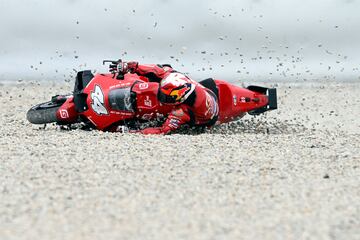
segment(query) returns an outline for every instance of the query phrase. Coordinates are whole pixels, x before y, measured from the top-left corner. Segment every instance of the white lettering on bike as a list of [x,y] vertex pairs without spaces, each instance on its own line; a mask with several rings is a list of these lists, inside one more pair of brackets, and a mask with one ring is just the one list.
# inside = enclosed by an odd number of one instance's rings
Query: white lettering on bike
[[108,113],[108,112],[104,105],[104,95],[101,89],[98,85],[95,85],[94,91],[92,92],[91,93],[91,100],[92,98],[91,106],[94,111],[95,112],[100,115],[107,115]]
[[149,97],[150,96],[146,96],[146,99],[144,101],[144,105],[148,107],[152,107],[152,102]]
[[148,83],[141,83],[140,82],[139,87],[140,90],[144,90],[148,88]]
[[65,119],[70,117],[69,116],[69,115],[67,110],[65,109],[61,109],[60,112],[60,117]]
[[148,113],[150,114],[144,114],[141,118],[144,120],[151,120],[153,116],[153,113]]

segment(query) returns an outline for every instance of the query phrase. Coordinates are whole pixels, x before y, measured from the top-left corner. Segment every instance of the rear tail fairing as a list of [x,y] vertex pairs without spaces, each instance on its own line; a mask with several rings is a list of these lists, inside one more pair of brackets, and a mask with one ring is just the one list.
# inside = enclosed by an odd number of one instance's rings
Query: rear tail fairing
[[251,115],[258,115],[267,111],[273,110],[277,109],[277,92],[276,88],[267,88],[256,86],[249,86],[246,88],[252,91],[260,93],[267,97],[268,100],[266,105],[262,107],[252,110],[248,112]]
[[220,106],[219,122],[222,123],[229,122],[242,117],[248,112],[251,114],[259,114],[269,110],[275,109],[277,108],[276,99],[276,89],[270,89],[262,87],[252,86],[246,88],[242,88],[221,80],[215,80],[219,93],[219,108]]

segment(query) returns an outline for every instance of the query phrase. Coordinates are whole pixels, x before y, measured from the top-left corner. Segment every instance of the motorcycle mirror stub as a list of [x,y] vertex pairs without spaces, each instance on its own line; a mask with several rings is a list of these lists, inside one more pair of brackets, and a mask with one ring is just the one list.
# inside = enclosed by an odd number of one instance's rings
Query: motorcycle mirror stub
[[122,60],[120,59],[116,60],[103,60],[103,65],[105,65],[105,63],[118,64],[122,62]]

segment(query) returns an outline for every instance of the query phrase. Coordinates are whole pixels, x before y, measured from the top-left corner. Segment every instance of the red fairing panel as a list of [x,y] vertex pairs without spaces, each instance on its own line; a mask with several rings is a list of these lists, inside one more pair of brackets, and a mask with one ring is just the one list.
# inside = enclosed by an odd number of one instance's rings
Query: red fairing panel
[[132,86],[135,81],[139,80],[139,76],[131,74],[127,74],[124,80],[119,80],[112,78],[112,75],[96,75],[84,90],[84,93],[88,94],[87,100],[88,110],[87,110],[81,114],[85,115],[99,130],[104,130],[113,124],[122,120],[133,118],[135,114],[134,112],[117,110],[110,107],[109,100],[109,92],[114,89],[123,88],[128,88]]
[[220,80],[215,80],[219,93],[219,110],[220,108],[218,123],[224,123],[229,122],[237,118],[243,117],[247,112],[252,110],[266,106],[268,103],[268,97],[260,93],[254,92],[247,89],[236,86],[224,81]]
[[59,121],[65,123],[71,123],[76,122],[77,118],[78,118],[78,114],[75,108],[75,105],[73,101],[73,97],[69,98],[61,105],[61,106],[56,113],[56,116]]
[[137,107],[136,112],[136,118],[146,120],[150,120],[158,118],[166,117],[171,110],[174,109],[174,106],[161,104],[157,99],[157,95],[159,88],[159,84],[155,82],[140,82],[133,85],[132,91],[136,93],[137,99],[136,103]]

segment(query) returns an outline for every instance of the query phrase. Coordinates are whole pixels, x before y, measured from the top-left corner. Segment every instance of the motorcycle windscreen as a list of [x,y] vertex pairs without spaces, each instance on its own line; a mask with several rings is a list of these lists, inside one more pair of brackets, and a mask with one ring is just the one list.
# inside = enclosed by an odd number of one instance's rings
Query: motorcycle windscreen
[[114,89],[109,91],[108,98],[111,109],[120,111],[124,111],[135,112],[134,107],[134,105],[136,101],[135,94],[131,92],[130,87],[126,88],[120,88]]

